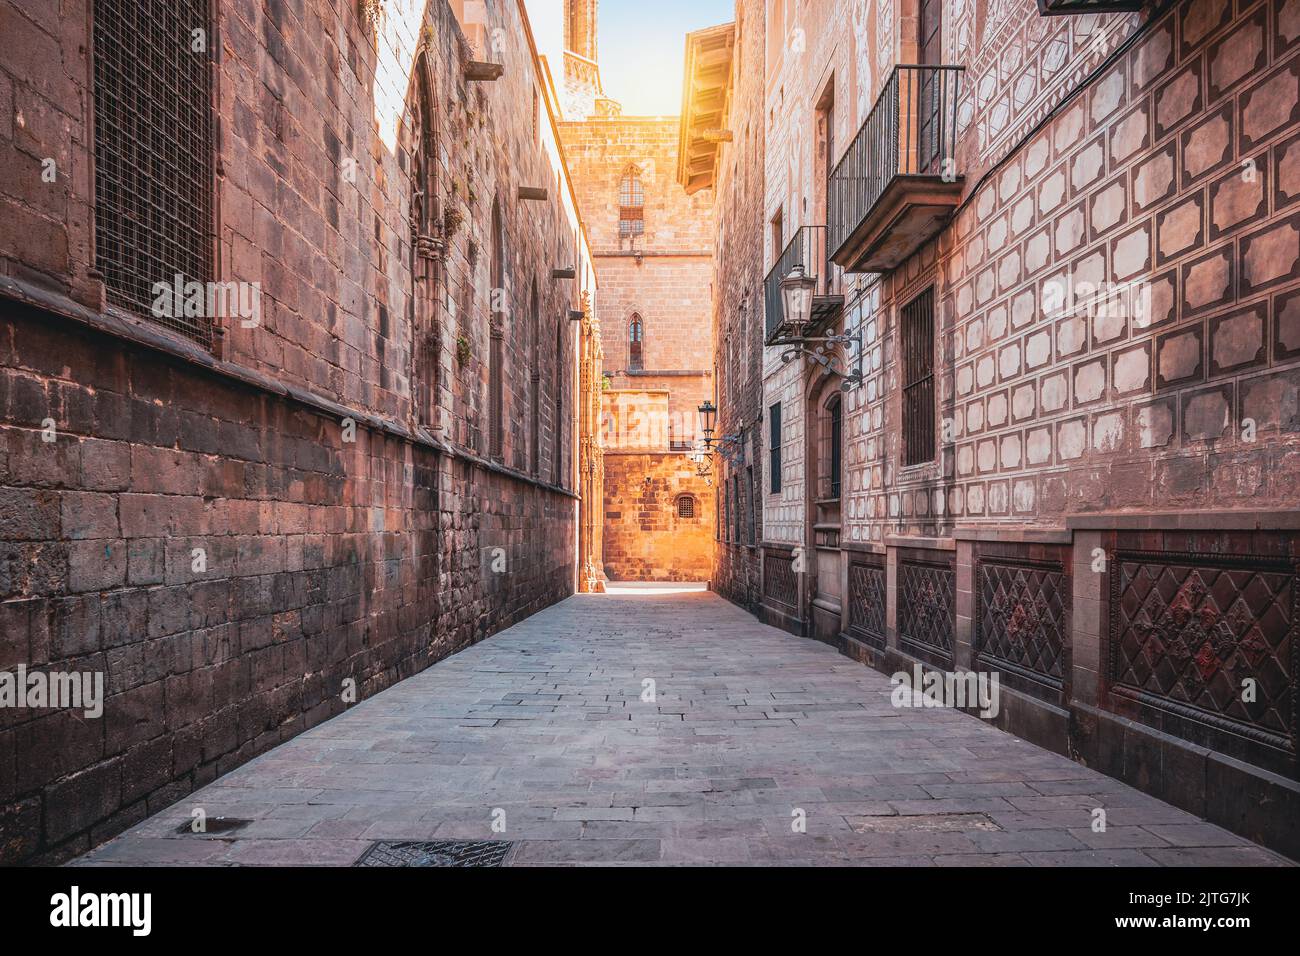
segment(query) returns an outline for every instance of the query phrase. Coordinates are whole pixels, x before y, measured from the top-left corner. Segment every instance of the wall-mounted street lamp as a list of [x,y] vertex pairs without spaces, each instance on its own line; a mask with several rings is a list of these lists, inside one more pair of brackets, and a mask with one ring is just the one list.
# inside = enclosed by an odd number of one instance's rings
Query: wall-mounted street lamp
[[[797,330],[793,339],[786,339],[792,344],[780,354],[782,363],[788,363],[800,355],[805,355],[829,371],[842,376],[840,390],[847,391],[861,383],[863,378],[860,368],[849,370],[849,347],[861,350],[858,334],[843,334],[818,337],[803,337],[801,333],[809,324],[817,279],[807,275],[802,264],[796,264],[780,283],[784,328]],[[841,361],[845,370],[841,371],[837,366]]]
[[715,429],[717,410],[711,401],[706,399],[698,408],[704,445],[704,454],[715,452],[721,454],[734,467],[740,462],[742,455],[740,444],[742,439],[742,434],[731,434],[715,438],[713,434]]
[[814,292],[817,278],[807,275],[803,264],[795,264],[788,275],[781,279],[780,288],[785,325],[790,328],[802,330],[808,323],[811,316]]
[[691,452],[690,459],[696,466],[696,476],[705,480],[706,485],[712,486],[711,456],[707,455],[703,443],[697,440]]

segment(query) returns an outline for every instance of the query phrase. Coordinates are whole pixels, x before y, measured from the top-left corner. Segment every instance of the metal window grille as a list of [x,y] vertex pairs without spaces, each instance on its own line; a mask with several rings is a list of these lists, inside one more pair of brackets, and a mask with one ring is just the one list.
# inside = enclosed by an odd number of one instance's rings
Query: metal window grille
[[211,347],[212,321],[205,294],[200,315],[154,313],[154,283],[195,282],[207,284],[212,274],[213,134],[210,51],[213,41],[208,0],[95,0],[93,12],[96,217],[95,224],[96,266],[103,276],[110,302]]
[[678,498],[677,505],[677,513],[679,518],[688,519],[693,519],[695,516],[695,506],[694,499],[688,495],[684,495]]
[[746,467],[746,480],[747,494],[749,501],[747,533],[747,543],[752,546],[756,543],[757,509],[756,499],[758,492],[754,482],[754,470],[752,465]]
[[903,430],[905,465],[913,465],[932,461],[935,453],[934,350],[933,288],[931,287],[903,307],[901,327],[904,380],[903,395]]
[[769,410],[770,436],[770,493],[775,494],[781,492],[782,474],[781,437],[781,403],[774,403]]
[[739,474],[733,474],[732,479],[734,506],[733,513],[734,517],[733,534],[732,540],[738,544],[742,539],[742,524],[744,507],[743,492]]
[[644,195],[640,177],[631,171],[620,180],[619,191],[620,219],[619,224],[620,238],[643,235],[644,219]]

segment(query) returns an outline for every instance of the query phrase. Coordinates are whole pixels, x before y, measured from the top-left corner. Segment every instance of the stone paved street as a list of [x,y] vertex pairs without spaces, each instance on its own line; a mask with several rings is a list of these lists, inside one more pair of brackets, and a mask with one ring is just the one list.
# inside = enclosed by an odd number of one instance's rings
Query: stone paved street
[[[769,628],[711,593],[675,590],[575,596],[395,686],[231,773],[82,858],[84,864],[352,864],[373,840],[511,840],[507,864],[1221,865],[1285,863],[1270,852],[1095,772],[954,711],[892,708],[888,679],[823,645]],[[178,834],[194,809],[252,821],[232,833]],[[1094,807],[1107,808],[1107,832],[1094,834],[1089,825]],[[806,811],[807,833],[791,832],[795,809]],[[506,833],[492,834],[496,808],[505,811]],[[644,680],[655,681],[656,701],[642,702]]]

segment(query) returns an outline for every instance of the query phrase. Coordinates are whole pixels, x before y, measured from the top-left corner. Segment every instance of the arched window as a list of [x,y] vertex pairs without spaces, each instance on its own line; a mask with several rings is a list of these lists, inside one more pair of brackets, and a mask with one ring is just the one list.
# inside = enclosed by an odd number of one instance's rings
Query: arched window
[[490,273],[492,286],[490,296],[489,394],[488,399],[489,433],[489,455],[497,459],[503,455],[504,413],[503,388],[503,346],[505,315],[505,299],[504,232],[499,200],[494,199],[492,208]]
[[639,314],[634,314],[629,323],[628,335],[629,351],[629,369],[639,370],[644,368],[644,358],[643,349],[644,333],[643,322]]
[[823,481],[822,494],[829,499],[838,499],[841,493],[842,449],[842,401],[838,392],[823,407],[821,427],[820,470]]
[[409,320],[413,344],[414,376],[413,393],[418,421],[427,426],[437,426],[439,342],[433,305],[434,258],[434,242],[439,233],[436,190],[433,96],[427,57],[422,53],[416,63],[413,73],[414,90],[409,109],[408,146],[411,159],[409,222],[411,235],[410,252],[411,283]]
[[625,171],[619,183],[619,205],[620,209],[619,228],[620,240],[641,236],[644,231],[644,196],[638,168],[630,165]]
[[566,355],[565,342],[565,323],[567,319],[562,318],[556,325],[556,351],[554,413],[555,417],[554,428],[553,472],[552,483],[556,485],[562,485],[563,468],[564,436],[567,429],[564,419],[564,400]]
[[694,497],[688,494],[682,494],[676,500],[676,509],[678,518],[683,519],[694,519],[696,516],[695,501]]
[[530,429],[529,450],[531,470],[534,475],[540,474],[541,461],[540,452],[540,319],[537,286],[535,277],[531,286],[530,327]]

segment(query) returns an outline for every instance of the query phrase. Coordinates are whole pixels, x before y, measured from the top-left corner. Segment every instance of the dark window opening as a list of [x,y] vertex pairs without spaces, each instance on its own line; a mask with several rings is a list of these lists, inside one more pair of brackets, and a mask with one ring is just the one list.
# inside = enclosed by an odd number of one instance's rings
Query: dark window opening
[[826,407],[826,439],[827,443],[826,470],[828,497],[832,499],[839,499],[841,489],[842,427],[842,400],[837,394]]
[[677,517],[684,519],[693,519],[695,516],[695,502],[693,497],[689,495],[682,495],[677,500]]
[[933,288],[931,287],[903,307],[901,324],[903,372],[903,422],[904,464],[915,465],[933,461],[935,454],[934,345]]
[[779,402],[770,406],[769,413],[770,434],[769,443],[770,469],[770,493],[775,494],[780,493],[782,485],[781,406]]

